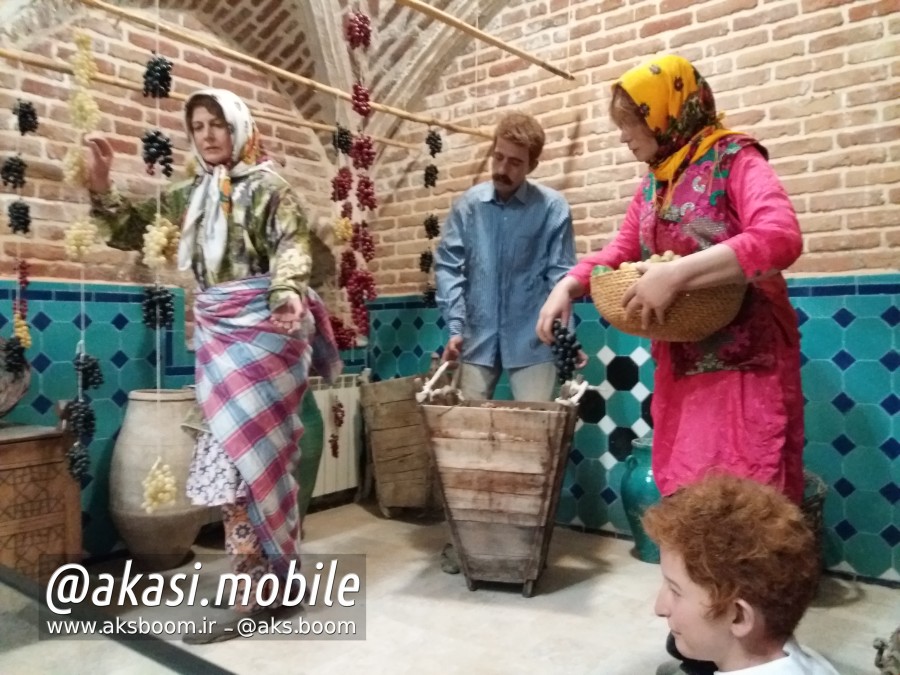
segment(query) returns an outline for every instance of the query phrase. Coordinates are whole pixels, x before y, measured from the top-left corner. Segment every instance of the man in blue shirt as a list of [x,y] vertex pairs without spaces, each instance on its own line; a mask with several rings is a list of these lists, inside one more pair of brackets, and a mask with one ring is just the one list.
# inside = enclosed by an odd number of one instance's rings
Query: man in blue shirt
[[491,399],[504,368],[508,373],[514,399],[522,401],[548,401],[552,396],[556,372],[551,349],[540,341],[534,330],[542,306],[554,286],[576,263],[571,211],[564,197],[558,192],[525,179],[537,166],[546,135],[535,117],[521,113],[510,113],[503,117],[495,129],[491,165],[492,180],[471,187],[452,206],[435,259],[437,299],[450,334],[442,359],[461,362],[460,389],[467,399]]

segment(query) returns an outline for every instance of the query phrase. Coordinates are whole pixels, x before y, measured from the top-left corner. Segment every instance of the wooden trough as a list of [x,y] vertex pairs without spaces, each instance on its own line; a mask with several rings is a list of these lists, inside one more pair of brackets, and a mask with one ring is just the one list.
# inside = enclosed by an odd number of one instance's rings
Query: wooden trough
[[460,564],[470,590],[475,590],[478,581],[502,582],[523,584],[523,596],[531,597],[536,583],[545,565],[557,509],[562,480],[577,418],[576,407],[565,403],[544,403],[463,401],[451,406],[425,402],[420,407],[428,434],[429,446],[439,478],[445,511]]
[[405,377],[360,385],[360,398],[374,473],[379,509],[385,517],[392,518],[400,508],[425,508],[436,506],[438,501],[434,493],[435,480],[427,447],[427,438],[415,396],[420,377]]

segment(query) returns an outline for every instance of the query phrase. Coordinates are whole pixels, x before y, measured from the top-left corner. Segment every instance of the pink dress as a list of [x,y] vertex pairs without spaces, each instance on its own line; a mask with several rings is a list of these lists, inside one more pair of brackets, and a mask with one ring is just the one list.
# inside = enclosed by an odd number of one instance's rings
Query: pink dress
[[651,173],[644,180],[628,208],[621,230],[608,246],[583,258],[569,273],[587,290],[595,264],[617,268],[623,261],[636,261],[670,250],[683,256],[719,243],[732,248],[750,285],[740,313],[730,325],[700,343],[653,342],[651,351],[656,361],[655,384],[651,410],[654,424],[653,473],[661,493],[665,496],[713,471],[723,471],[772,485],[798,503],[802,500],[804,430],[797,317],[788,299],[786,284],[781,272],[799,257],[803,243],[795,212],[778,178],[752,139],[742,136],[725,137],[685,171],[664,214],[657,214],[653,190],[660,191]]

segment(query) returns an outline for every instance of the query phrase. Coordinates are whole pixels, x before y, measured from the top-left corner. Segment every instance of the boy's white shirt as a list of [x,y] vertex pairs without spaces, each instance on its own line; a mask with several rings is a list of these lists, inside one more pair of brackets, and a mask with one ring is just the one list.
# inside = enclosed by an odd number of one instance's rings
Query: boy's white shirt
[[822,656],[810,648],[802,646],[792,637],[783,645],[786,656],[767,663],[743,669],[724,672],[716,670],[716,675],[839,675],[838,671]]

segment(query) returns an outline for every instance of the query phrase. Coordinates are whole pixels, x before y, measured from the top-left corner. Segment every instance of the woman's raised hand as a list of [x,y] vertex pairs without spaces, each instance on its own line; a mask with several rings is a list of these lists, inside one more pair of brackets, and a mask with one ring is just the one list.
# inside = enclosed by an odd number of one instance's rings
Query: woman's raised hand
[[107,193],[111,188],[110,173],[114,155],[113,148],[105,138],[95,135],[84,138],[89,151],[86,160],[89,191],[96,193]]

